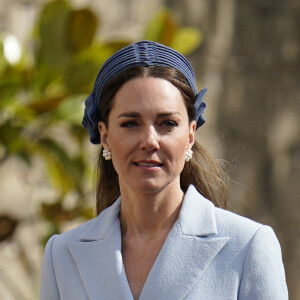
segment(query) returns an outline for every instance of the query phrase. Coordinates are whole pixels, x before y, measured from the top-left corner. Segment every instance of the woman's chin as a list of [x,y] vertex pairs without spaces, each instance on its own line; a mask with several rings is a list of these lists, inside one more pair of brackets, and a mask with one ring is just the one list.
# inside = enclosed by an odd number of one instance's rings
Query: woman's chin
[[162,184],[161,183],[149,180],[147,182],[145,179],[145,181],[137,183],[135,187],[135,189],[141,191],[145,193],[153,193],[161,191],[163,188]]
[[165,181],[156,179],[157,180],[151,179],[142,179],[144,180],[139,180],[134,186],[133,190],[138,191],[141,193],[148,194],[156,194],[162,191],[168,186],[169,186],[170,182]]

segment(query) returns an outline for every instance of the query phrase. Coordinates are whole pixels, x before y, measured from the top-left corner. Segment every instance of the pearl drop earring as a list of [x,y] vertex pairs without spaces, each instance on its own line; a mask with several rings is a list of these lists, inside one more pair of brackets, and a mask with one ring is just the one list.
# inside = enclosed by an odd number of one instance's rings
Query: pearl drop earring
[[187,149],[185,153],[185,161],[190,161],[193,155],[193,151],[191,149]]
[[111,160],[111,153],[108,149],[104,149],[103,152],[103,156],[105,159],[106,160]]

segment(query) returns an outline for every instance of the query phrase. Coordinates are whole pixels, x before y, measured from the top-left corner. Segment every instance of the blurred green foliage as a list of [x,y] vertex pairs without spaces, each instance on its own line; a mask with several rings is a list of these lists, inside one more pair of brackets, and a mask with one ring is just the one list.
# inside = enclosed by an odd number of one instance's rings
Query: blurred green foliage
[[[18,157],[30,166],[36,156],[41,158],[46,168],[49,182],[57,192],[57,198],[50,204],[41,202],[41,217],[49,222],[51,229],[45,240],[52,234],[61,232],[64,222],[80,217],[86,219],[93,216],[93,209],[88,206],[86,185],[91,179],[90,166],[85,154],[84,141],[89,137],[81,125],[84,106],[84,100],[91,91],[94,80],[101,66],[107,58],[119,49],[133,42],[121,40],[104,42],[96,38],[96,34],[99,24],[99,19],[89,8],[73,9],[68,1],[56,0],[46,4],[41,11],[35,27],[32,42],[33,50],[23,49],[23,55],[21,61],[15,65],[10,65],[4,56],[3,50],[0,54],[0,163],[13,156]],[[202,37],[199,29],[180,27],[167,9],[163,9],[147,24],[143,38],[159,42],[172,47],[186,55],[193,51],[200,44]],[[66,208],[64,201],[71,193],[76,196],[77,202],[70,208]],[[56,133],[59,127],[61,137]]]
[[199,29],[192,27],[180,27],[168,9],[165,8],[160,10],[157,15],[150,21],[146,28],[145,32],[144,39],[149,40],[156,41],[160,43],[168,46],[176,50],[184,55],[188,55],[198,47],[202,41],[202,33]]

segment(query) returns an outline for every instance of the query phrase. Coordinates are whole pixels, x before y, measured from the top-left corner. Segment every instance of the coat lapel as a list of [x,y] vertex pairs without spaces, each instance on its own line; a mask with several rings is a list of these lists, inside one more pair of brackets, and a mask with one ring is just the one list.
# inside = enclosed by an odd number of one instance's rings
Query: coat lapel
[[228,237],[218,237],[215,216],[214,207],[212,203],[202,197],[192,185],[187,192],[183,203],[179,217],[168,236],[161,251],[150,272],[139,299],[141,300],[158,299],[182,299],[186,296],[196,283],[200,284],[200,280],[205,271],[215,257],[227,243],[229,239]]
[[120,200],[119,198],[102,216],[95,219],[95,221],[81,237],[81,242],[69,242],[68,247],[75,262],[83,284],[89,299],[91,300],[108,299],[133,300],[132,294],[129,287],[124,270],[121,252],[121,238],[120,225],[118,216],[119,212]]

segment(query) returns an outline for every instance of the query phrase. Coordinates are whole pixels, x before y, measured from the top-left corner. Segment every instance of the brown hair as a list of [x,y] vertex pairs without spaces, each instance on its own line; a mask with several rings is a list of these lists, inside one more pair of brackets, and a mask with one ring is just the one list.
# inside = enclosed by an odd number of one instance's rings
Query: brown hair
[[[225,208],[228,194],[228,178],[220,162],[214,159],[199,143],[195,142],[192,148],[193,152],[193,157],[190,161],[185,163],[183,170],[180,176],[181,189],[185,192],[190,184],[193,184],[198,191],[205,197],[214,203],[215,206]],[[152,77],[161,78],[169,81],[180,90],[184,99],[190,123],[195,118],[195,110],[194,106],[195,96],[190,86],[182,73],[173,68],[157,66],[148,67],[140,66],[134,66],[118,75],[106,84],[102,92],[101,103],[99,108],[100,120],[104,122],[108,127],[108,118],[113,105],[112,99],[117,91],[123,84],[132,79],[141,77],[145,78]],[[102,157],[103,149],[101,148],[98,159],[97,170],[96,210],[98,214],[113,203],[120,194],[118,175],[113,166],[112,161],[107,161]]]

